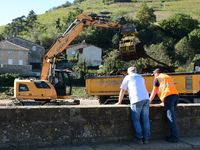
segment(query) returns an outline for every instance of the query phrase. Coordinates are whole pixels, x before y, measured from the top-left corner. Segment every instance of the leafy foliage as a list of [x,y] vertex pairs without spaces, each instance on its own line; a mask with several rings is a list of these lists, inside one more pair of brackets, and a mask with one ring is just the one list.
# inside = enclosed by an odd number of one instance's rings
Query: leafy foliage
[[98,73],[102,73],[109,72],[116,69],[123,69],[124,67],[124,62],[123,62],[118,59],[119,55],[119,51],[115,50],[114,50],[109,53],[108,54],[104,60],[104,64],[103,65],[98,71]]
[[69,1],[65,1],[67,2],[59,6],[55,7],[52,8],[45,12],[51,11],[62,8],[64,8],[68,7],[72,5]]
[[158,43],[162,42],[167,38],[166,36],[160,28],[160,27],[155,25],[151,25],[146,28],[144,28],[138,32],[140,33],[137,34],[137,36],[140,40],[143,43],[149,46],[149,45]]
[[87,66],[85,61],[83,62],[78,62],[77,65],[72,68],[72,69],[78,73],[78,75],[74,81],[77,85],[84,85],[85,83],[84,76],[85,78],[85,76],[88,72],[88,66]]
[[167,35],[177,40],[177,41],[181,39],[182,37],[186,36],[192,31],[196,28],[198,28],[198,22],[195,18],[194,20],[190,15],[187,15],[183,13],[179,13],[175,14],[166,19],[161,20],[160,24],[159,22],[160,27],[164,29],[166,35]]
[[195,53],[194,49],[190,46],[188,42],[187,37],[183,37],[175,46],[175,50],[177,61],[180,65],[189,65],[190,63],[193,59],[195,55]]
[[154,13],[154,9],[150,7],[148,7],[146,3],[144,3],[141,8],[141,9],[137,11],[136,18],[138,18],[140,23],[146,26],[148,26],[152,23],[156,22],[156,15]]
[[31,10],[26,18],[24,15],[20,17],[18,17],[12,20],[12,23],[8,24],[8,26],[6,26],[4,31],[3,34],[6,38],[8,38],[13,37],[18,35],[22,32],[27,31],[30,29],[31,29],[38,23],[37,20],[37,16],[33,10]]
[[67,60],[69,61],[67,62],[76,63],[78,62],[79,53],[76,53],[75,56]]
[[11,74],[5,73],[7,74],[1,74],[0,77],[0,86],[13,86],[14,82],[14,79],[20,77],[20,75],[18,74]]
[[131,0],[102,0],[103,3],[110,3],[123,2],[131,2]]
[[[161,42],[162,43],[153,44],[146,48],[146,50],[147,54],[151,56],[157,60],[161,62],[164,62],[166,64],[171,64],[172,62],[171,57],[170,59],[170,55],[166,54],[168,53],[167,48],[168,50],[168,45],[171,43],[167,43]],[[158,63],[151,60],[150,59],[148,63],[150,66],[150,64],[154,66],[159,65]]]
[[200,39],[200,29],[194,29],[193,31],[189,33],[188,37],[188,41],[190,45],[194,48],[195,52],[195,53],[200,54],[200,41],[199,43]]

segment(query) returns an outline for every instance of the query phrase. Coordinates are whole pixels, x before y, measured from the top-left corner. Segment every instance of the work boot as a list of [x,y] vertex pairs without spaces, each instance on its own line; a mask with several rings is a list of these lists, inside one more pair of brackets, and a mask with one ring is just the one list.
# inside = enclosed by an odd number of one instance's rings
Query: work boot
[[148,144],[148,139],[143,138],[145,139],[143,139],[143,144]]
[[134,137],[133,138],[132,136],[131,141],[137,144],[143,144],[142,138]]
[[178,142],[178,138],[175,139],[170,137],[171,136],[167,136],[166,141],[171,142],[169,143],[174,143]]
[[166,140],[171,143],[175,143],[178,142],[178,138],[176,139],[170,139],[172,138]]

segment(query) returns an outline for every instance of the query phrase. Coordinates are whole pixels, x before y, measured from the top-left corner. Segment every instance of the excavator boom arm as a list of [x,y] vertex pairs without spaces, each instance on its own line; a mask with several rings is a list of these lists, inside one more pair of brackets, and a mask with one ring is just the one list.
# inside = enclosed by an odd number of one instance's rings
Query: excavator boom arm
[[[87,12],[77,16],[76,19],[65,32],[61,37],[56,40],[56,41],[51,47],[45,54],[43,58],[43,62],[42,66],[41,77],[42,80],[47,80],[49,76],[50,74],[51,76],[51,68],[52,64],[54,66],[56,56],[57,56],[64,51],[67,47],[78,35],[85,27],[89,26],[93,26],[109,28],[121,28],[123,24],[127,23],[126,22],[124,18],[125,17],[106,16],[102,15],[102,16],[97,15],[97,14]],[[109,22],[101,18],[117,18],[119,19],[117,23]]]

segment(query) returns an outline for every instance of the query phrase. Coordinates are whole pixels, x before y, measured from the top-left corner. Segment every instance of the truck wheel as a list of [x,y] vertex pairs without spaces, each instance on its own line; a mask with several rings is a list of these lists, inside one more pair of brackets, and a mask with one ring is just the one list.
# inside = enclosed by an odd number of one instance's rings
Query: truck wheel
[[105,103],[107,100],[108,98],[109,100],[110,96],[100,96],[99,100],[99,104],[105,104]]
[[185,98],[181,98],[180,96],[179,100],[179,103],[191,103],[191,101]]

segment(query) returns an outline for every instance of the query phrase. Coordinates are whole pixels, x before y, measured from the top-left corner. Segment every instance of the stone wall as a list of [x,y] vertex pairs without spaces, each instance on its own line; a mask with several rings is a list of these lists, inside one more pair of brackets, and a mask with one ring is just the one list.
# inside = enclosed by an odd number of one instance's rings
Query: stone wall
[[0,69],[0,74],[11,73],[16,73],[17,74],[18,73],[22,75],[28,75],[32,73],[32,66],[30,65],[8,65],[4,64]]
[[0,50],[1,53],[0,58],[0,63],[3,64],[8,64],[8,60],[10,59],[12,60],[12,64],[10,65],[19,65],[19,60],[23,61],[23,65],[28,65],[28,48],[27,50],[21,49],[23,50]]
[[[0,149],[4,149],[9,147],[16,148],[36,146],[40,147],[41,146],[64,145],[76,143],[95,142],[104,142],[124,140],[125,141],[130,139],[133,134],[133,130],[130,113],[130,109],[128,105],[120,105],[115,106],[111,105],[89,106],[66,106],[0,106],[0,112]],[[200,104],[180,104],[177,109],[177,123],[180,135],[180,137],[189,136],[200,136]],[[164,112],[163,107],[151,107],[150,110],[151,132],[152,132],[151,139],[162,139],[164,140],[169,130]]]

